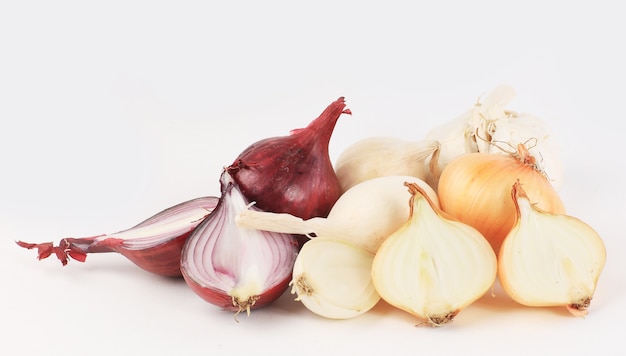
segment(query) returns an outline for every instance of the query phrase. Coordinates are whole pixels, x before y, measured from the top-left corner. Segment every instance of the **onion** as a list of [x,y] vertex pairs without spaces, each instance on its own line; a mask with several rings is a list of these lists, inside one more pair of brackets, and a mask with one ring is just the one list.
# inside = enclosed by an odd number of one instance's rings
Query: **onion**
[[336,161],[335,168],[343,193],[353,186],[364,181],[378,177],[403,175],[416,177],[425,180],[428,176],[428,171],[425,163],[426,159],[431,157],[439,148],[439,142],[430,140],[416,141],[410,141],[394,137],[375,136],[366,138],[356,142],[343,151]]
[[598,281],[606,261],[606,251],[603,241],[596,231],[580,219],[567,215],[546,213],[530,202],[520,183],[515,182],[511,194],[516,210],[516,221],[514,227],[504,240],[499,255],[499,278],[505,292],[518,303],[529,306],[565,306],[574,316],[582,316],[586,315]]
[[342,192],[329,155],[329,142],[336,123],[341,114],[351,114],[349,109],[345,109],[345,97],[341,97],[326,108],[318,118],[302,129],[293,130],[289,136],[274,137],[261,140],[246,148],[227,169],[243,194],[250,201],[254,201],[257,207],[262,210],[280,213],[288,213],[304,219],[315,217],[325,217]]
[[300,301],[307,309],[320,316],[333,319],[347,319],[361,315],[373,308],[381,300],[371,280],[371,268],[374,255],[352,244],[343,241],[318,237],[305,243],[299,253],[294,265],[291,294],[297,294],[296,301]]
[[522,184],[530,199],[539,208],[550,213],[565,213],[565,208],[563,202],[555,189],[542,171],[537,166],[535,157],[531,155],[523,144],[519,144],[517,154],[507,156],[484,153],[472,153],[461,156],[450,162],[441,174],[438,187],[439,200],[443,210],[458,220],[474,227],[484,235],[497,253],[504,238],[510,231],[515,221],[516,213],[514,204],[510,197],[510,188],[518,179]]
[[372,280],[376,290],[386,302],[409,313],[424,319],[430,326],[440,326],[451,322],[461,310],[480,298],[493,284],[496,278],[497,268],[496,256],[483,236],[475,229],[467,225],[451,219],[434,205],[421,187],[413,183],[406,183],[411,195],[410,202],[411,209],[406,223],[385,240],[374,257],[372,264]]
[[387,237],[406,222],[410,207],[407,201],[405,182],[415,183],[423,188],[435,205],[439,206],[437,195],[432,188],[419,178],[408,176],[386,176],[365,181],[352,187],[341,196],[326,218],[313,218],[306,220],[284,213],[280,214],[276,213],[256,211],[250,209],[242,211],[236,219],[238,225],[245,227],[286,233],[311,235],[349,242],[373,254]]
[[233,310],[239,313],[245,311],[249,314],[250,310],[268,305],[279,297],[288,287],[297,253],[297,243],[293,235],[269,232],[237,227],[234,222],[235,216],[249,205],[228,171],[224,170],[220,178],[221,196],[218,205],[208,217],[196,228],[183,247],[181,259],[181,269],[184,279],[194,292],[206,301],[227,310]]
[[181,250],[185,241],[198,224],[214,209],[218,201],[217,197],[208,196],[187,201],[164,210],[129,229],[111,234],[104,234],[91,237],[73,238],[62,238],[58,245],[54,246],[52,242],[42,243],[29,243],[17,241],[19,246],[29,249],[37,248],[38,252],[38,260],[45,259],[54,253],[65,267],[70,258],[81,262],[85,261],[88,253],[118,252],[146,271],[163,276],[181,276],[180,265]]

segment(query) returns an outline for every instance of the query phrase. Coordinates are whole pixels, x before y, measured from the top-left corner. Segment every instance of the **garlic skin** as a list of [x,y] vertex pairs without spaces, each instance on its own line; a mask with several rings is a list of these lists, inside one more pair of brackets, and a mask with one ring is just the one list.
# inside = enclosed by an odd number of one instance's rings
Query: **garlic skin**
[[437,140],[441,146],[437,156],[426,160],[429,167],[429,174],[426,180],[432,187],[437,187],[440,174],[451,161],[466,153],[482,153],[503,155],[507,156],[515,152],[516,147],[521,144],[527,146],[531,154],[538,158],[537,163],[538,169],[545,173],[556,190],[559,188],[563,179],[563,167],[560,155],[559,144],[555,137],[544,121],[535,116],[506,109],[516,94],[515,90],[509,85],[500,85],[490,92],[482,102],[478,101],[474,107],[456,119],[434,128],[425,136],[425,140]]
[[532,156],[537,158],[536,163],[537,169],[543,172],[554,188],[558,190],[562,184],[564,176],[564,170],[560,152],[560,146],[553,133],[542,120],[532,115],[525,113],[520,113],[510,112],[505,117],[501,119],[496,123],[494,132],[491,135],[491,144],[484,147],[479,151],[494,154],[506,155],[520,144],[524,144]]
[[472,227],[448,218],[432,204],[418,185],[407,183],[411,196],[410,201],[411,211],[407,222],[383,242],[375,256],[372,267],[372,279],[375,287],[382,299],[392,305],[409,313],[424,319],[430,326],[440,326],[451,322],[458,313],[483,295],[493,284],[496,278],[497,268],[496,256],[489,244],[481,234]]
[[371,278],[371,267],[374,255],[352,244],[339,240],[323,238],[316,238],[305,243],[299,253],[294,265],[291,294],[297,294],[296,301],[300,301],[308,309],[318,315],[332,319],[346,319],[356,317],[368,311],[376,305],[380,298],[373,285]]
[[551,214],[539,209],[529,200],[520,183],[513,184],[512,195],[517,211],[517,220],[514,226],[503,242],[499,254],[499,280],[505,292],[515,301],[525,306],[566,306],[571,313],[577,316],[587,315],[587,309],[594,294],[598,280],[606,262],[606,250],[601,238],[593,228],[577,218],[562,214]]
[[478,101],[471,109],[455,119],[433,128],[426,134],[425,139],[438,141],[441,147],[436,158],[426,161],[430,168],[430,175],[426,180],[432,187],[437,187],[440,174],[451,161],[460,156],[467,153],[484,152],[489,145],[491,135],[495,130],[495,123],[506,117],[507,113],[504,108],[512,99],[515,95],[514,89],[503,84],[490,92],[483,102]]
[[343,192],[360,183],[370,179],[386,176],[396,176],[403,175],[416,177],[425,180],[428,175],[425,160],[433,155],[439,148],[439,142],[432,140],[410,141],[394,137],[375,136],[365,138],[354,143],[342,152],[335,163],[335,170]]

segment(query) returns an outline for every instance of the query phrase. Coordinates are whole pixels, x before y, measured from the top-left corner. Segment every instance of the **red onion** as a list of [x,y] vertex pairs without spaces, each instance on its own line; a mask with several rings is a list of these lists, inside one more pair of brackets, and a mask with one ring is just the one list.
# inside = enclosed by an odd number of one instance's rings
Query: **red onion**
[[293,130],[289,136],[274,137],[261,140],[251,145],[243,151],[227,169],[247,199],[254,202],[258,208],[264,211],[279,213],[287,213],[305,219],[316,217],[326,217],[341,193],[341,188],[329,156],[329,142],[336,123],[341,114],[352,114],[349,109],[345,109],[345,97],[341,97],[326,108],[318,118],[302,129]]
[[250,310],[268,305],[275,300],[287,289],[297,253],[297,242],[293,235],[238,227],[234,221],[235,217],[250,205],[226,169],[220,177],[221,195],[218,205],[208,217],[199,225],[187,240],[182,250],[181,269],[184,279],[194,292],[206,301],[219,307],[239,313],[245,311],[249,314]]
[[61,239],[57,247],[52,242],[42,243],[29,243],[17,241],[19,246],[29,249],[38,248],[38,260],[45,259],[54,253],[65,267],[70,258],[81,262],[85,261],[88,253],[116,252],[123,255],[138,266],[147,271],[158,275],[172,277],[181,276],[180,261],[182,246],[191,233],[200,223],[216,206],[219,198],[210,196],[193,199],[176,205],[164,210],[129,229],[112,234],[104,234],[91,237]]

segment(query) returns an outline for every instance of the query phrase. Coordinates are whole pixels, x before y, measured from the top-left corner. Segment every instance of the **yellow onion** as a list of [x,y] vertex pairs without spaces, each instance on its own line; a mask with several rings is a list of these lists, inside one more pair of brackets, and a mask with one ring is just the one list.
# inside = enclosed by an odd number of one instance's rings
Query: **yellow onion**
[[500,250],[498,263],[499,279],[504,290],[511,298],[522,305],[539,307],[546,306],[565,306],[574,316],[585,316],[596,288],[597,283],[606,261],[606,250],[602,239],[592,227],[578,218],[567,215],[545,213],[532,204],[520,184],[516,182],[513,186],[511,195],[516,207],[516,223],[503,242]]
[[418,184],[406,182],[411,197],[409,201],[410,211],[407,221],[383,242],[374,257],[371,269],[373,284],[380,297],[390,304],[422,319],[430,326],[440,326],[450,323],[459,312],[482,296],[495,282],[497,270],[497,257],[483,236],[475,229],[470,226],[451,219],[438,208]]
[[497,254],[503,240],[512,228],[516,218],[516,211],[514,203],[510,198],[511,186],[519,179],[531,202],[544,211],[555,214],[565,214],[565,208],[560,196],[547,177],[539,167],[535,157],[531,155],[525,145],[519,144],[516,152],[508,156],[485,153],[471,153],[455,158],[442,172],[438,186],[438,190],[441,208],[447,213],[462,222],[474,227],[483,234]]

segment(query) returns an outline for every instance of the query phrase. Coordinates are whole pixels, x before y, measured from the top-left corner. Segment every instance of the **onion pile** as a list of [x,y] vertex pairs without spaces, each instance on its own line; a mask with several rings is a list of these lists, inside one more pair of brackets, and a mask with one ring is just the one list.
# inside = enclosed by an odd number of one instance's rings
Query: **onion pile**
[[16,242],[21,248],[37,249],[39,260],[55,254],[64,266],[72,259],[84,262],[88,253],[119,252],[148,272],[164,276],[182,276],[190,289],[205,301],[229,312],[250,314],[253,309],[269,306],[290,288],[295,300],[311,312],[327,319],[349,319],[365,314],[382,300],[436,328],[456,320],[462,312],[499,282],[507,297],[526,307],[564,306],[575,316],[587,315],[607,258],[604,243],[594,229],[579,219],[568,215],[558,190],[563,175],[555,138],[539,118],[504,108],[515,94],[511,87],[500,86],[463,115],[428,132],[421,140],[411,141],[390,137],[368,137],[349,146],[333,164],[329,156],[329,146],[335,125],[342,114],[352,114],[341,96],[304,128],[292,130],[289,135],[266,138],[247,146],[219,175],[220,196],[197,198],[167,209],[132,228],[115,234],[62,239],[59,244]]
[[294,235],[240,227],[235,224],[235,216],[253,201],[254,209],[293,214],[302,218],[325,217],[340,196],[340,186],[328,153],[330,139],[338,118],[343,114],[351,114],[345,107],[345,99],[341,97],[326,108],[320,116],[303,129],[292,130],[290,135],[263,139],[247,147],[220,176],[221,194],[220,203],[215,210],[194,232],[184,245],[181,263],[184,279],[194,292],[205,300],[222,308],[235,310],[237,314],[245,310],[249,316],[250,310],[271,304],[287,289],[297,253],[297,248],[305,241]]

